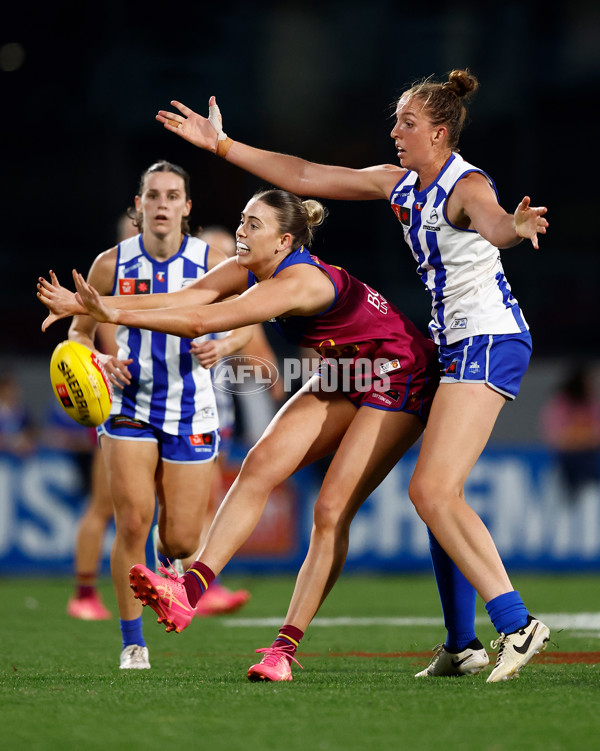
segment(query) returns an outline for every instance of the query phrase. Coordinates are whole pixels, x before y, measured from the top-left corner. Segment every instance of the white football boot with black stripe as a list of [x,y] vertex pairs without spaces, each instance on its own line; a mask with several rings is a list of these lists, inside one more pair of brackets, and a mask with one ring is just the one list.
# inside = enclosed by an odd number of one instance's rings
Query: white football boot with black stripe
[[457,653],[448,651],[443,644],[437,645],[434,649],[434,655],[428,667],[414,676],[416,677],[434,677],[475,675],[482,671],[489,663],[489,658],[486,651],[478,640],[473,640],[465,649]]
[[529,662],[533,655],[545,649],[549,638],[550,630],[540,621],[529,615],[527,623],[524,627],[510,634],[501,633],[498,639],[491,642],[492,649],[498,648],[497,660],[494,668],[487,679],[488,683],[508,680],[518,675],[521,668]]

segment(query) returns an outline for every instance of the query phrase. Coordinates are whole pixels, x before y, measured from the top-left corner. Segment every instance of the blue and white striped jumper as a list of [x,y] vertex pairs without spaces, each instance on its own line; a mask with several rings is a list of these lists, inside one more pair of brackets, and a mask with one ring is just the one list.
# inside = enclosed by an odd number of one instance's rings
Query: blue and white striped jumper
[[[172,435],[193,435],[218,429],[217,411],[210,373],[189,352],[191,339],[119,325],[116,336],[120,359],[134,359],[128,367],[132,375],[132,383],[123,389],[116,389],[110,415],[123,414],[136,418]],[[113,295],[155,293],[176,291],[202,277],[207,271],[208,246],[204,241],[186,235],[178,252],[166,261],[157,261],[145,251],[141,234],[119,242]]]
[[473,171],[483,174],[498,195],[492,179],[481,170],[468,163],[458,153],[453,153],[432,184],[422,191],[417,191],[415,187],[418,177],[416,172],[408,171],[395,187],[390,196],[391,206],[402,225],[404,236],[418,264],[417,272],[432,296],[432,319],[429,325],[430,336],[439,345],[451,344],[473,336],[496,334],[516,334],[529,329],[504,273],[498,250],[474,230],[460,228],[450,223],[447,216],[447,200],[458,180]]

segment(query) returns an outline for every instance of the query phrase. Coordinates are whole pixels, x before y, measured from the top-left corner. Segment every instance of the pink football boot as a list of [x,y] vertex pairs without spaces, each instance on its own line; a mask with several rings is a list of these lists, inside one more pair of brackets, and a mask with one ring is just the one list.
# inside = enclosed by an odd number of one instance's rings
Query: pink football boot
[[292,681],[291,661],[302,667],[296,658],[288,651],[286,647],[272,647],[258,649],[254,652],[265,654],[261,662],[250,667],[247,674],[250,681]]
[[178,634],[189,625],[196,610],[190,605],[182,579],[173,569],[169,570],[162,566],[159,567],[159,574],[155,573],[144,565],[136,564],[129,571],[130,584],[135,596],[144,606],[149,605],[158,615],[158,623],[164,623],[167,632],[175,630]]

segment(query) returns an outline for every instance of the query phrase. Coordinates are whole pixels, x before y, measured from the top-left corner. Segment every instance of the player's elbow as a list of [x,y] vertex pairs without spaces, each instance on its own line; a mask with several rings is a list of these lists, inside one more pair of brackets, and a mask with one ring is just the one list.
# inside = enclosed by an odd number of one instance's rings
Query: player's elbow
[[186,323],[187,331],[184,335],[185,336],[192,339],[203,336],[208,333],[207,328],[200,315],[200,314],[195,313],[191,315]]

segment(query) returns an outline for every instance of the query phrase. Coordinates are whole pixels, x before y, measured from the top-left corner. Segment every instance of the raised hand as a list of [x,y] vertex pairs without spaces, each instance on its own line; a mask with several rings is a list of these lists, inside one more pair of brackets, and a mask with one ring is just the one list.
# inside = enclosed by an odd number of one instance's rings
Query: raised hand
[[37,288],[37,298],[49,309],[50,315],[42,322],[42,331],[46,331],[52,323],[66,317],[79,314],[86,314],[87,310],[77,301],[75,293],[68,290],[60,284],[56,275],[51,269],[49,272],[50,280],[39,277]]
[[116,309],[107,307],[102,301],[101,297],[95,288],[87,283],[84,277],[73,268],[73,277],[77,291],[76,300],[83,306],[84,311],[100,322],[116,323]]
[[176,108],[178,112],[160,110],[156,116],[156,120],[161,123],[168,130],[178,135],[196,146],[215,153],[217,149],[219,139],[223,140],[225,136],[222,130],[222,119],[214,96],[211,96],[209,102],[209,118],[203,117],[182,103],[175,100],[171,101],[171,105]]
[[530,207],[530,196],[525,196],[517,207],[514,213],[514,220],[516,233],[520,237],[530,239],[532,244],[535,249],[539,249],[538,234],[546,234],[546,230],[548,226],[548,221],[543,217],[547,212],[547,207]]

